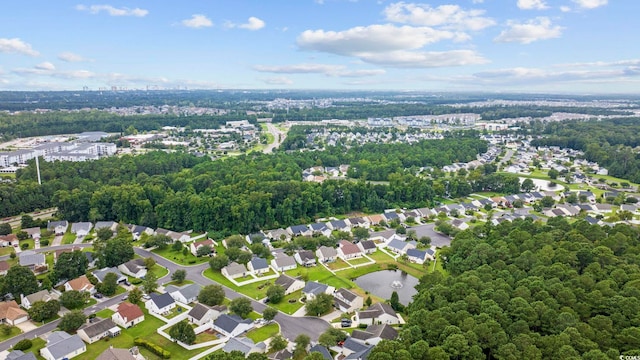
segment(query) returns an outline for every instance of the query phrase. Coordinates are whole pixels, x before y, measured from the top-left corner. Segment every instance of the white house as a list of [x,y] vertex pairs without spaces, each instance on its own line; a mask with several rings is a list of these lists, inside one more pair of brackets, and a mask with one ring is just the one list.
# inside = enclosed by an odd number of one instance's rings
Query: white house
[[249,319],[243,319],[236,315],[221,314],[216,320],[214,320],[212,328],[217,331],[227,336],[231,337],[235,337],[253,328],[253,322]]
[[378,303],[371,305],[368,309],[356,312],[356,321],[360,324],[365,324],[369,325],[378,324],[399,324],[400,320],[395,311],[391,307],[390,305],[383,303]]
[[0,302],[0,323],[12,325],[16,325],[27,321],[29,317],[27,312],[20,308],[18,304],[14,300],[8,301]]
[[210,307],[200,303],[197,303],[189,312],[187,318],[190,322],[199,326],[203,325],[216,319],[222,314],[227,312],[227,307],[223,305],[219,305],[212,307]]
[[308,281],[302,291],[305,297],[309,300],[314,299],[318,295],[322,293],[329,294],[333,294],[335,288],[324,284],[312,281]]
[[364,298],[344,288],[340,288],[333,293],[334,299],[334,304],[340,311],[345,312],[352,312],[362,308],[364,303]]
[[176,303],[174,299],[167,293],[162,294],[152,293],[149,300],[145,302],[145,306],[148,311],[163,315],[169,313],[172,309],[176,307]]
[[83,353],[86,351],[86,345],[78,335],[71,335],[62,331],[53,331],[47,338],[47,346],[40,350],[40,355],[47,360],[57,360],[70,359]]
[[335,248],[324,246],[322,246],[316,250],[316,254],[318,258],[318,260],[322,263],[334,262],[337,258],[338,254],[337,250]]
[[84,291],[88,292],[92,294],[96,292],[95,286],[90,282],[86,275],[83,275],[77,278],[67,281],[64,285],[66,291],[73,291],[71,290],[80,291]]
[[42,301],[46,302],[52,300],[58,300],[60,295],[60,294],[53,289],[51,292],[45,289],[29,295],[25,296],[21,294],[21,306],[26,309],[29,310],[32,304],[38,301]]
[[247,265],[249,271],[254,274],[257,275],[266,273],[270,271],[269,265],[265,259],[258,257],[253,257],[249,263]]
[[142,278],[146,276],[147,272],[146,266],[145,264],[145,260],[140,258],[136,258],[138,259],[133,259],[126,262],[122,264],[118,265],[118,269],[124,274],[136,278]]
[[106,337],[114,337],[119,335],[121,330],[111,319],[104,319],[99,321],[93,322],[89,322],[82,325],[77,331],[77,335],[84,341],[89,344],[91,344],[102,339]]
[[113,322],[124,328],[128,328],[137,324],[145,320],[144,314],[140,307],[134,304],[127,302],[121,302],[118,306],[116,311],[111,318]]
[[271,266],[278,271],[281,272],[294,269],[297,267],[297,264],[294,257],[287,255],[283,253],[277,253],[275,257],[271,262]]
[[305,282],[301,280],[297,279],[285,274],[282,274],[276,279],[274,283],[284,288],[285,292],[285,295],[287,295],[304,288],[305,286]]
[[180,287],[173,285],[169,285],[165,287],[164,291],[170,294],[171,297],[176,301],[186,305],[195,301],[200,293],[201,287],[197,284],[188,284]]
[[217,243],[211,239],[207,239],[202,241],[196,242],[194,242],[189,245],[190,251],[192,255],[197,256],[197,250],[204,246],[208,246],[211,250],[211,252],[215,252],[214,251],[215,246],[217,246]]
[[316,260],[314,252],[309,250],[298,250],[294,255],[294,257],[297,263],[303,266],[307,267],[316,265]]
[[245,266],[241,264],[234,262],[233,262],[228,265],[222,268],[221,271],[222,275],[230,279],[232,279],[245,276],[247,274],[247,270]]
[[363,255],[362,251],[357,245],[345,240],[339,241],[339,246],[337,250],[337,256],[345,260],[360,257]]

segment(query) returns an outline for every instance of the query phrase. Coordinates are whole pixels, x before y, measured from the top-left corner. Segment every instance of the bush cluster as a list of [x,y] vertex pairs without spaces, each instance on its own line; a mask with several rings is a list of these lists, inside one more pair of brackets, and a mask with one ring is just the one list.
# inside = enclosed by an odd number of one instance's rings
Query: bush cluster
[[134,339],[134,344],[140,346],[142,346],[150,351],[156,355],[157,355],[164,359],[168,359],[172,356],[171,355],[170,351],[164,350],[162,347],[144,339],[143,339],[138,338]]

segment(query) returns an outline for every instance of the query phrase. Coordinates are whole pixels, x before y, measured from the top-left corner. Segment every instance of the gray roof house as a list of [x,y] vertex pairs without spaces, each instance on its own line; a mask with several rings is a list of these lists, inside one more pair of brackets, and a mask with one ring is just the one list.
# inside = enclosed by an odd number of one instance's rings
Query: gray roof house
[[334,306],[343,312],[351,312],[359,309],[363,307],[364,303],[364,299],[360,296],[344,288],[340,288],[333,293],[334,299]]
[[189,321],[197,325],[202,325],[210,321],[217,319],[221,314],[226,313],[227,309],[226,305],[220,305],[209,307],[201,303],[197,303],[188,313],[187,317]]
[[247,331],[253,327],[253,323],[251,319],[243,319],[236,315],[221,314],[213,323],[213,329],[225,335],[230,337],[234,337],[239,335]]
[[253,273],[254,274],[262,274],[270,271],[270,269],[266,259],[254,256],[247,265],[249,271]]
[[263,342],[256,344],[250,339],[244,336],[242,337],[234,337],[229,339],[229,340],[222,349],[225,352],[229,353],[233,351],[238,351],[242,352],[245,356],[251,353],[261,353],[265,352],[266,348],[266,344]]
[[395,340],[398,336],[398,331],[391,326],[386,324],[376,325],[369,325],[365,330],[355,329],[352,334],[353,338],[362,342],[365,342],[369,344],[376,345],[382,340]]
[[338,255],[338,253],[336,249],[331,247],[323,246],[322,246],[316,250],[316,254],[318,258],[319,261],[323,263],[332,262],[336,260]]
[[97,231],[103,228],[108,228],[112,231],[116,231],[118,223],[117,223],[113,221],[97,221],[94,227],[95,231]]
[[62,331],[55,331],[50,334],[47,339],[47,346],[40,350],[40,355],[47,360],[55,360],[70,359],[86,351],[86,345],[78,335],[71,335]]
[[221,271],[222,275],[230,279],[232,279],[245,276],[247,274],[247,270],[245,266],[241,264],[234,262],[233,262],[228,265],[222,268]]
[[387,245],[387,249],[397,253],[404,254],[410,248],[415,248],[415,244],[410,243],[412,242],[407,242],[396,239],[390,241]]
[[147,271],[144,259],[140,258],[136,259],[133,259],[119,265],[118,268],[122,273],[136,278],[141,278],[147,275]]
[[41,253],[37,253],[31,250],[27,250],[19,253],[19,262],[20,266],[28,267],[33,270],[37,267],[46,266],[45,254]]
[[327,236],[331,235],[331,229],[329,229],[325,223],[319,222],[317,223],[313,223],[309,225],[309,226],[313,232]]
[[421,264],[423,264],[426,260],[430,258],[425,250],[412,249],[408,249],[406,252],[407,255],[409,260],[416,263]]
[[75,234],[79,237],[83,237],[88,235],[94,225],[90,222],[79,222],[77,223],[72,223],[71,228],[71,233]]
[[105,268],[93,271],[93,275],[97,278],[99,282],[103,282],[105,277],[107,273],[112,273],[116,274],[118,278],[117,281],[119,283],[124,281],[127,279],[118,269],[118,268],[113,267],[111,268]]
[[315,266],[316,264],[316,260],[314,252],[309,250],[298,250],[294,256],[294,257],[297,263],[303,266]]
[[362,251],[366,254],[369,254],[374,252],[377,250],[377,246],[373,240],[363,240],[358,243],[358,245]]
[[23,351],[19,350],[15,350],[7,354],[6,360],[36,360],[36,356],[32,352],[24,353]]
[[288,227],[286,230],[290,235],[295,236],[304,236],[304,235],[308,236],[312,235],[312,232],[310,228],[306,225],[295,225]]
[[50,231],[54,232],[56,235],[60,235],[64,234],[67,230],[69,225],[68,221],[64,220],[62,221],[49,221],[47,225],[47,230]]
[[60,293],[54,290],[50,291],[45,289],[35,293],[25,296],[21,294],[21,306],[26,309],[30,308],[32,304],[38,301],[42,301],[46,302],[52,300],[57,300]]
[[322,293],[331,294],[334,292],[334,288],[330,286],[320,283],[312,281],[308,281],[302,291],[307,299],[313,299],[318,295]]
[[333,358],[330,352],[325,346],[318,344],[309,349],[309,353],[316,352],[322,354],[323,358],[326,360],[333,360]]
[[87,343],[91,344],[103,338],[108,337],[112,337],[116,336],[120,334],[120,328],[109,318],[107,318],[102,320],[91,323],[91,322],[83,324],[77,331],[78,336]]
[[151,312],[158,314],[166,314],[172,309],[176,307],[176,303],[169,293],[158,294],[156,293],[151,293],[149,300],[145,302],[145,307]]
[[275,281],[274,284],[281,286],[285,289],[285,295],[290,294],[305,287],[304,281],[297,279],[285,274],[281,274]]
[[164,288],[165,292],[170,294],[171,297],[176,301],[186,304],[192,303],[196,300],[201,289],[200,285],[196,284],[188,284],[180,287],[173,285],[169,285]]
[[278,253],[272,261],[271,259],[271,266],[278,271],[282,272],[296,268],[297,264],[294,257],[287,255],[283,253]]

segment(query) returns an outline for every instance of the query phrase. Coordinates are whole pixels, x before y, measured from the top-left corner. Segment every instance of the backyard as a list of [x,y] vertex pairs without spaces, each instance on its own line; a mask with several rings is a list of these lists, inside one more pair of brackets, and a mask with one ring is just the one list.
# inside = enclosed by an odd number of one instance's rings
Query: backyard
[[197,257],[190,253],[186,247],[183,247],[183,249],[187,249],[186,256],[183,252],[183,250],[175,251],[169,246],[166,248],[161,250],[156,248],[152,252],[157,254],[165,258],[181,265],[189,266],[192,265],[208,262],[209,258],[208,256],[201,257]]

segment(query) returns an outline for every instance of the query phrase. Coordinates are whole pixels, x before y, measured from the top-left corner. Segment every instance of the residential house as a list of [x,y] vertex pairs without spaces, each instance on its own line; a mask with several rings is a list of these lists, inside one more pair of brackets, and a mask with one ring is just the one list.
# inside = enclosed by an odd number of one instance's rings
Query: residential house
[[362,240],[364,241],[360,241],[357,245],[361,250],[364,254],[370,254],[374,253],[377,249],[377,247],[374,241],[370,240]]
[[375,232],[370,234],[370,240],[381,242],[387,244],[393,240],[398,240],[403,241],[407,238],[403,236],[396,233],[395,230],[383,230],[385,231]]
[[255,275],[259,275],[267,273],[271,270],[270,269],[266,259],[254,256],[249,262],[247,265],[249,271]]
[[341,353],[340,357],[344,360],[365,360],[372,349],[373,349],[374,345],[368,344],[364,344],[358,341],[351,337],[348,337],[342,346]]
[[19,350],[15,350],[10,352],[5,356],[7,356],[5,360],[37,360],[37,359],[34,353],[30,352],[24,353],[23,351]]
[[303,266],[307,267],[316,265],[316,260],[314,252],[309,250],[298,250],[294,255],[294,257],[297,263]]
[[138,360],[139,358],[134,355],[134,349],[126,349],[109,347],[100,354],[95,360]]
[[257,243],[261,243],[266,245],[270,243],[269,239],[261,232],[257,232],[250,234],[246,235],[246,241],[250,243],[251,244]]
[[97,258],[94,257],[94,253],[93,252],[85,251],[83,253],[87,259],[88,263],[88,268],[90,269],[95,267]]
[[106,337],[114,337],[119,335],[121,331],[120,329],[111,319],[107,318],[94,322],[89,322],[82,325],[77,331],[77,335],[84,341],[89,344],[91,344],[102,339]]
[[391,251],[395,253],[401,254],[405,254],[408,249],[416,248],[416,245],[414,241],[412,241],[408,242],[395,239],[394,239],[387,244],[386,248]]
[[99,221],[95,224],[94,228],[96,232],[101,229],[103,228],[107,228],[114,232],[117,230],[118,223],[117,223],[113,221]]
[[235,262],[233,262],[228,265],[222,268],[221,271],[222,275],[230,279],[233,279],[246,276],[247,272],[246,266]]
[[38,301],[42,301],[46,302],[52,300],[58,300],[60,295],[59,293],[54,290],[50,291],[45,289],[35,293],[25,296],[21,293],[21,306],[26,309],[30,309],[31,305]]
[[309,349],[309,354],[316,352],[320,353],[323,357],[324,360],[333,360],[333,357],[330,352],[325,346],[318,344],[315,345]]
[[201,289],[200,285],[196,284],[187,284],[180,287],[173,285],[169,285],[165,287],[164,291],[170,294],[171,297],[176,301],[186,305],[196,301]]
[[47,230],[52,232],[56,235],[63,235],[67,230],[69,226],[69,225],[68,221],[64,220],[62,221],[48,221],[47,228]]
[[48,268],[45,258],[45,254],[41,253],[37,253],[31,250],[29,250],[20,252],[18,256],[19,260],[19,265],[24,266],[29,268],[35,272],[45,272]]
[[139,279],[145,277],[147,273],[146,265],[145,264],[145,260],[141,258],[136,258],[138,259],[133,259],[119,265],[118,268],[123,274],[134,277]]
[[355,217],[353,218],[349,218],[348,221],[351,226],[351,228],[358,227],[368,228],[370,227],[370,223],[368,218],[364,217]]
[[144,321],[145,317],[143,312],[138,305],[127,302],[121,302],[118,306],[115,313],[113,314],[111,318],[113,322],[124,328],[128,328],[137,324]]
[[54,251],[53,256],[54,263],[57,263],[59,257],[64,253],[71,253],[74,251],[82,251],[82,248],[78,247],[74,247],[70,249],[68,248],[62,249],[58,249]]
[[297,265],[295,258],[291,256],[289,256],[284,253],[276,253],[275,258],[271,261],[271,265],[276,271],[283,272],[289,270],[296,269]]
[[190,235],[191,231],[180,232],[176,232],[169,230],[161,228],[157,228],[155,232],[156,235],[165,235],[172,239],[175,243],[175,241],[186,242],[190,241],[191,237]]
[[236,315],[222,314],[218,318],[213,321],[213,330],[217,331],[228,337],[235,337],[253,328],[253,323],[251,319],[243,319]]
[[285,349],[276,352],[268,355],[268,359],[271,360],[286,360],[294,358],[292,352],[285,348]]
[[212,307],[210,307],[200,303],[198,303],[188,312],[187,318],[190,322],[199,326],[203,325],[216,319],[222,314],[227,312],[227,307],[224,305],[219,305]]
[[322,293],[329,294],[333,294],[335,288],[324,284],[312,281],[308,281],[302,291],[303,295],[309,300],[314,299],[318,295]]
[[341,240],[338,245],[337,252],[337,256],[341,259],[346,260],[354,258],[361,257],[363,254],[362,250],[357,245],[350,242],[346,240]]
[[151,293],[149,300],[145,302],[145,306],[148,311],[158,314],[163,315],[168,314],[172,309],[176,307],[176,303],[169,293],[158,294],[156,293]]
[[71,233],[76,234],[77,237],[83,237],[87,236],[90,232],[93,226],[94,225],[90,222],[81,222],[77,223],[73,223],[71,226]]
[[343,312],[352,312],[362,308],[364,303],[364,299],[360,296],[344,288],[340,288],[333,293],[334,299],[334,306],[338,309]]
[[321,222],[316,222],[318,223],[313,223],[309,225],[313,233],[314,234],[318,234],[322,235],[327,236],[327,237],[331,235],[331,230],[326,224]]
[[279,229],[275,229],[267,231],[266,233],[267,237],[273,240],[278,241],[288,241],[291,239],[291,235],[284,229],[280,228]]
[[6,275],[10,267],[8,261],[4,260],[3,260],[1,261],[0,262],[0,275]]
[[377,345],[380,341],[385,340],[395,340],[398,336],[398,331],[390,325],[386,324],[376,324],[370,325],[364,330],[358,329],[353,330],[352,334],[352,338],[366,344]]
[[4,324],[8,324],[14,326],[21,323],[27,321],[29,317],[27,312],[20,308],[20,306],[14,300],[10,300],[12,301],[0,302],[0,323]]
[[368,218],[370,225],[378,225],[383,221],[387,221],[384,219],[386,218],[381,215],[379,215],[375,214],[377,215],[372,215],[368,216]]
[[327,223],[327,227],[332,230],[337,231],[350,231],[351,228],[349,222],[348,224],[348,220],[335,220]]
[[211,250],[210,254],[211,253],[212,253],[216,250],[214,249],[217,245],[217,243],[211,239],[207,239],[202,241],[194,242],[189,245],[190,251],[194,256],[197,256],[197,250],[204,246],[208,246]]
[[356,312],[356,321],[360,324],[365,324],[369,325],[378,324],[400,324],[400,319],[396,313],[391,307],[390,305],[383,303],[378,303],[371,305],[368,309]]
[[99,282],[103,282],[105,277],[107,273],[112,273],[116,274],[117,278],[117,283],[119,283],[124,282],[128,278],[122,274],[118,269],[119,268],[112,267],[110,268],[105,268],[93,271],[92,274],[97,278]]
[[291,226],[286,229],[287,233],[291,236],[311,236],[313,233],[311,229],[306,225],[293,225],[295,226]]
[[71,290],[80,291],[85,291],[91,294],[95,293],[96,290],[94,285],[90,282],[86,275],[83,275],[77,278],[67,281],[64,285],[66,291],[73,291]]
[[322,246],[316,250],[316,254],[319,262],[324,263],[334,262],[337,258],[338,257],[338,253],[336,249],[331,247],[323,246]]
[[132,236],[134,241],[140,240],[143,234],[148,234],[146,235],[151,236],[154,234],[154,230],[148,227],[139,225],[129,225],[129,229],[132,234]]
[[469,228],[469,226],[466,222],[461,219],[452,219],[451,221],[451,225],[457,229],[460,230],[465,230]]
[[264,353],[266,350],[266,344],[263,342],[256,344],[250,339],[246,337],[242,336],[243,337],[234,337],[230,338],[222,349],[225,352],[229,353],[233,351],[240,351],[246,356],[251,353]]
[[285,295],[287,295],[304,288],[305,286],[304,281],[297,279],[285,274],[282,274],[276,279],[274,283],[284,288],[285,292]]
[[21,230],[25,232],[30,236],[28,237],[30,237],[35,240],[39,240],[41,237],[41,229],[38,227],[34,227],[32,228],[28,228]]
[[78,335],[71,335],[62,331],[53,331],[47,338],[46,346],[40,350],[40,355],[47,360],[57,360],[70,359],[83,353],[86,351],[86,345]]
[[406,253],[408,257],[409,261],[419,264],[423,264],[425,261],[434,259],[435,252],[431,249],[422,250],[414,249],[407,249]]

